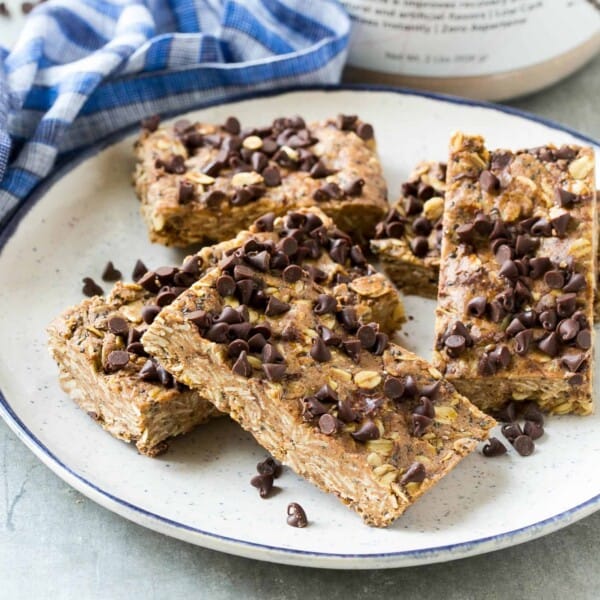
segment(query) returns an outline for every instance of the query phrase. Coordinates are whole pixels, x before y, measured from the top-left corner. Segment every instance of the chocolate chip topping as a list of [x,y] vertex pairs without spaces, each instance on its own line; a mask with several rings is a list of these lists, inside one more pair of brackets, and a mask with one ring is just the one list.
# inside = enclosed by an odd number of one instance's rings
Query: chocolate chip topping
[[259,494],[261,498],[267,498],[272,490],[273,488],[273,479],[274,479],[272,474],[260,474],[253,477],[250,482],[252,486],[259,490]]
[[426,256],[429,250],[429,243],[427,238],[423,236],[418,236],[411,240],[410,245],[411,250],[414,255],[420,258],[422,258]]
[[127,336],[129,329],[129,325],[127,320],[122,317],[118,316],[114,316],[109,318],[107,323],[109,331],[115,335],[122,336]]
[[490,437],[487,443],[483,446],[482,453],[487,457],[495,457],[500,456],[506,454],[507,449],[501,441],[495,437]]
[[326,413],[321,415],[318,422],[319,428],[322,433],[326,435],[334,435],[339,429],[340,425],[337,419],[333,415]]
[[329,314],[335,314],[337,306],[337,302],[336,298],[328,294],[320,294],[313,308],[314,313],[318,315]]
[[532,454],[534,450],[535,446],[533,442],[532,438],[527,435],[520,435],[512,442],[513,446],[521,456],[528,456]]
[[160,123],[160,115],[155,114],[141,120],[141,127],[145,129],[150,132],[153,132],[157,130]]
[[129,360],[129,354],[127,351],[119,350],[112,350],[108,355],[105,369],[107,373],[112,373],[117,371],[123,368],[128,364]]
[[533,440],[536,440],[540,438],[544,435],[544,427],[538,423],[534,421],[525,421],[525,425],[523,427],[523,432]]
[[481,187],[485,192],[489,193],[493,193],[497,192],[500,188],[500,181],[490,170],[485,170],[481,172],[479,179]]
[[326,362],[331,360],[331,352],[329,348],[321,337],[317,336],[318,337],[314,338],[312,346],[310,350],[310,355],[315,361],[320,362]]
[[261,366],[268,380],[272,381],[277,382],[282,380],[284,376],[286,371],[286,367],[284,364],[274,363],[265,363]]
[[356,441],[363,442],[371,440],[379,439],[380,435],[379,429],[373,421],[369,420],[365,420],[356,431],[352,432],[351,435]]
[[308,520],[305,512],[301,505],[297,503],[290,503],[287,508],[287,524],[293,527],[300,528],[305,528],[308,524]]
[[112,261],[108,261],[106,265],[101,276],[104,281],[110,281],[110,282],[119,280],[122,276],[121,272],[117,269],[115,267]]
[[413,462],[408,468],[401,478],[400,481],[401,485],[405,485],[409,483],[419,483],[423,481],[426,477],[426,470],[424,465],[420,462]]
[[247,353],[244,351],[242,351],[232,367],[232,372],[236,374],[247,378],[251,377],[252,373],[252,367],[249,362],[247,357]]
[[90,297],[103,294],[103,290],[92,278],[88,277],[84,277],[82,281],[83,283],[82,292],[85,296]]
[[262,462],[257,463],[256,468],[257,472],[262,475],[269,475],[274,478],[278,478],[281,474],[282,468],[280,463],[271,457],[266,457]]

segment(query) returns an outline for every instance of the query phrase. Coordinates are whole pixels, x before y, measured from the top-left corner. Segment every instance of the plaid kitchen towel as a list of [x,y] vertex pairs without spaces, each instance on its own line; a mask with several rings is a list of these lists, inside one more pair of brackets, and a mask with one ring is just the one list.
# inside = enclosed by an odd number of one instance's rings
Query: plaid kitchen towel
[[37,6],[29,16],[18,41],[11,51],[0,47],[0,225],[7,220],[18,205],[51,170],[57,159],[63,154],[85,146],[150,114],[184,110],[199,104],[227,98],[245,91],[312,83],[338,82],[345,59],[351,21],[336,0],[51,0]]

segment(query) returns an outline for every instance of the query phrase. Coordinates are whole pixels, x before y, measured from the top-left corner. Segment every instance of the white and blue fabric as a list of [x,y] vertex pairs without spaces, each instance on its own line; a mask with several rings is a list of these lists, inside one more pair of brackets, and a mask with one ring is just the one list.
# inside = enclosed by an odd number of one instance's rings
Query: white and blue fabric
[[254,90],[338,81],[346,56],[350,27],[349,17],[336,0],[51,0],[37,6],[29,16],[16,45],[10,50],[0,47],[0,224],[8,219],[24,198],[50,173],[57,160],[149,115],[179,111]]

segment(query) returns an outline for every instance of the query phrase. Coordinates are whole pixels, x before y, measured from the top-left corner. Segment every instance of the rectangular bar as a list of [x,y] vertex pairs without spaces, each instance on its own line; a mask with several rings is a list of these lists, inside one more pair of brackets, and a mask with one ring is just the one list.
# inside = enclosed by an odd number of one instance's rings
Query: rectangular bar
[[381,222],[376,225],[375,236],[370,242],[371,251],[379,259],[381,266],[397,287],[405,293],[436,299],[437,294],[442,233],[442,220],[446,173],[446,164],[430,161],[418,163],[407,182],[402,185],[402,194]]
[[264,213],[271,212],[281,215],[291,210],[316,204],[342,228],[363,242],[388,209],[386,185],[376,153],[372,127],[356,117],[340,117],[306,125],[301,118],[277,119],[268,127],[241,129],[237,120],[231,118],[222,126],[191,122],[182,118],[172,126],[158,127],[158,121],[146,122],[136,146],[137,162],[134,181],[151,240],[167,245],[186,246],[195,243],[210,243],[232,238]]
[[[273,216],[268,215],[247,231],[243,231],[233,240],[204,248],[195,257],[188,257],[180,267],[163,267],[144,274],[136,284],[117,283],[107,298],[95,297],[65,311],[48,329],[50,353],[59,366],[61,386],[75,401],[115,437],[134,442],[141,453],[153,456],[166,451],[168,439],[184,433],[218,413],[210,403],[184,386],[176,384],[152,357],[148,356],[138,339],[162,306],[167,304],[226,255],[240,248],[251,238],[258,238],[265,242],[276,239],[280,230],[261,232],[265,221],[271,230]],[[335,290],[339,296],[355,302],[360,316],[368,322],[377,320],[385,331],[394,332],[404,319],[404,310],[397,292],[386,277],[373,271],[363,260],[359,248],[350,246],[345,251],[333,252],[339,262],[308,259],[313,269],[319,268],[319,279],[324,286]],[[343,235],[328,217],[317,209],[301,211],[298,215],[319,219],[324,234]],[[108,365],[111,351],[126,353],[113,355],[125,363]]]
[[[429,363],[393,343],[362,312],[357,300],[316,283],[302,253],[297,254],[289,241],[291,233],[301,247],[311,240],[318,241],[323,271],[335,264],[339,238],[322,235],[317,223],[292,217],[275,221],[280,232],[274,245],[259,239],[249,240],[239,252],[231,254],[160,313],[143,337],[144,346],[177,378],[198,391],[247,429],[269,453],[327,492],[334,493],[372,526],[387,526],[488,436],[494,421],[467,401]],[[224,284],[234,280],[238,288],[255,290],[246,305]],[[277,264],[278,249],[289,246],[290,265],[282,271]]]
[[594,154],[591,148],[568,145],[558,148],[551,146],[515,152],[505,150],[487,151],[482,137],[457,133],[450,143],[436,328],[434,363],[458,389],[484,410],[495,410],[508,400],[534,400],[544,409],[553,413],[589,414],[592,410],[593,340],[593,308],[596,276],[597,214],[594,172]]

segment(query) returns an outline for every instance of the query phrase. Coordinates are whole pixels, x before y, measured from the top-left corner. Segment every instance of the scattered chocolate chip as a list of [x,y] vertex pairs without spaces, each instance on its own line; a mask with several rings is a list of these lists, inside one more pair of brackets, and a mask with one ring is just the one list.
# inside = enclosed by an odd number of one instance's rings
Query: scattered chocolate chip
[[158,307],[162,307],[167,306],[175,300],[176,294],[170,289],[166,289],[168,290],[161,291],[157,296],[155,301]]
[[144,364],[140,370],[138,375],[141,380],[148,382],[159,382],[157,367],[156,363],[152,359],[148,359]]
[[236,117],[230,116],[226,120],[222,128],[228,133],[235,136],[239,135],[241,130],[241,126],[239,121]]
[[308,520],[305,512],[301,505],[297,503],[290,503],[287,508],[287,524],[293,527],[300,528],[305,528],[308,524]]
[[376,356],[381,356],[384,352],[388,345],[389,339],[388,335],[382,332],[378,332],[376,335],[375,345],[369,350]]
[[475,230],[479,235],[484,236],[489,236],[493,228],[493,224],[491,221],[489,216],[482,214],[478,214],[475,218],[473,222],[473,226]]
[[571,220],[571,216],[567,211],[558,216],[551,219],[551,223],[555,230],[558,236],[561,237],[565,235],[568,227]]
[[209,315],[206,311],[200,310],[196,310],[186,314],[186,318],[191,322],[201,331],[205,330],[207,328],[211,325],[211,320]]
[[532,421],[526,421],[524,425],[524,434],[528,436],[533,440],[539,439],[544,433],[544,429],[542,425],[536,422]]
[[302,278],[303,274],[302,268],[297,265],[290,265],[284,269],[282,273],[282,279],[288,283],[294,283]]
[[568,317],[572,315],[575,311],[576,307],[576,293],[567,293],[557,297],[556,302],[556,309],[559,316],[564,317]]
[[483,170],[480,175],[479,180],[481,187],[484,191],[488,193],[492,193],[497,192],[500,188],[500,182],[498,178],[492,172],[488,170]]
[[249,353],[249,343],[242,339],[235,339],[228,345],[227,349],[227,353],[228,357],[233,359],[237,359],[242,352]]
[[313,308],[314,313],[318,315],[322,315],[330,313],[334,315],[337,307],[337,302],[336,298],[331,295],[327,294],[320,294]]
[[286,372],[286,368],[285,364],[269,363],[265,363],[261,366],[268,380],[272,381],[277,382],[282,380]]
[[447,353],[450,357],[455,358],[459,356],[466,347],[466,341],[464,337],[460,335],[450,335],[445,339],[444,344],[446,348]]
[[577,200],[577,195],[561,188],[555,188],[555,200],[559,206],[566,208],[570,208]]
[[484,316],[486,310],[487,304],[486,298],[482,296],[478,296],[473,298],[468,302],[467,307],[467,313],[472,316],[479,317]]
[[591,332],[588,328],[580,331],[577,335],[576,340],[576,346],[583,350],[588,350],[591,346]]
[[90,297],[103,294],[103,290],[92,278],[88,277],[84,277],[82,281],[83,283],[82,292],[85,296]]
[[363,189],[365,182],[363,178],[359,178],[354,180],[348,184],[343,188],[343,191],[346,196],[353,197],[357,197],[362,195]]
[[423,236],[418,236],[411,240],[410,245],[411,250],[414,255],[420,258],[422,258],[426,256],[429,250],[429,243],[427,238]]
[[416,197],[411,195],[406,198],[404,204],[405,211],[407,216],[413,216],[421,213],[423,209],[423,203]]
[[312,346],[310,350],[310,356],[315,360],[319,362],[326,362],[331,360],[331,352],[329,348],[321,337],[317,336],[313,341]]
[[560,340],[556,333],[552,332],[538,342],[538,349],[540,350],[549,356],[554,357],[558,356],[559,350],[559,346]]
[[421,200],[427,200],[433,197],[435,191],[433,187],[425,182],[421,181],[418,185],[417,190],[417,197]]
[[142,318],[145,323],[150,324],[152,323],[160,311],[160,307],[156,305],[151,304],[143,307],[141,313]]
[[541,236],[548,237],[552,235],[552,227],[550,223],[544,218],[540,218],[532,225],[530,230],[532,235],[537,236]]
[[422,415],[432,419],[435,417],[435,410],[433,404],[429,398],[425,396],[420,396],[420,405],[415,408],[413,412],[414,415]]
[[113,261],[109,261],[106,265],[101,276],[104,281],[116,281],[121,279],[122,275],[120,271],[114,267]]
[[411,417],[413,429],[413,436],[418,437],[422,436],[433,421],[429,417],[417,413],[413,413]]
[[515,336],[522,331],[525,330],[525,326],[522,323],[518,318],[513,318],[507,327],[505,331],[506,335],[510,337],[514,337]]
[[229,324],[222,322],[220,323],[216,323],[209,328],[205,333],[205,337],[209,340],[216,343],[224,343],[228,341]]
[[244,351],[242,351],[232,367],[232,371],[236,374],[247,378],[251,377],[252,373],[252,367],[249,362],[247,358],[247,353]]
[[339,429],[340,424],[336,418],[332,414],[326,413],[321,415],[318,422],[319,428],[322,433],[326,435],[332,435],[336,433]]
[[556,332],[562,342],[568,342],[576,338],[577,334],[579,333],[580,327],[578,322],[571,318],[567,318],[569,319],[564,319],[557,325]]
[[552,268],[552,263],[548,257],[536,257],[529,260],[530,274],[531,278],[536,279],[540,277],[550,269]]
[[253,477],[250,482],[252,486],[259,490],[259,494],[261,498],[267,498],[273,488],[273,475],[267,474],[260,474]]
[[523,434],[521,427],[516,423],[509,423],[502,426],[501,429],[503,435],[509,442],[513,443],[515,439]]
[[289,311],[291,307],[290,304],[284,302],[280,300],[274,296],[270,296],[265,312],[266,316],[272,317],[279,316]]
[[456,234],[460,242],[469,244],[473,242],[475,238],[475,230],[472,223],[468,224],[459,225],[456,229]]
[[535,446],[532,438],[527,435],[520,435],[512,442],[513,446],[521,456],[528,456],[532,454],[534,450]]
[[566,284],[563,288],[563,292],[577,292],[586,287],[586,283],[585,276],[580,273],[573,273]]
[[355,309],[351,307],[344,307],[337,315],[338,319],[341,323],[345,330],[350,333],[354,333],[358,327],[358,322]]
[[561,364],[565,367],[571,372],[577,372],[583,363],[584,363],[586,356],[584,352],[577,352],[579,353],[570,354],[566,355],[561,358]]
[[355,338],[348,338],[342,342],[342,346],[345,352],[354,362],[358,363],[360,359],[360,355],[362,346],[361,342]]
[[364,441],[379,439],[380,435],[379,429],[373,421],[369,420],[365,420],[356,431],[352,432],[351,435],[354,439],[361,442],[366,442]]
[[564,287],[565,281],[565,275],[563,271],[554,269],[554,270],[547,271],[544,275],[544,281],[546,285],[552,289],[560,289]]
[[114,316],[109,318],[107,323],[109,331],[115,335],[123,336],[127,336],[129,329],[128,321],[122,317]]
[[357,330],[356,335],[361,343],[362,347],[366,349],[371,349],[375,345],[377,332],[375,328],[371,325],[363,325]]
[[106,368],[106,372],[111,373],[115,372],[123,368],[128,364],[129,360],[129,352],[122,350],[114,350],[109,353],[107,357]]
[[424,465],[420,462],[415,462],[411,464],[403,475],[400,481],[401,485],[405,485],[412,482],[419,483],[425,480],[426,474],[426,470]]
[[357,135],[362,139],[366,141],[373,139],[374,135],[374,131],[372,126],[367,123],[360,123],[356,130]]
[[274,478],[278,478],[281,474],[282,468],[280,463],[271,457],[267,457],[264,461],[257,463],[256,468],[257,472],[262,475],[269,475]]
[[499,275],[503,276],[510,280],[515,280],[519,275],[519,271],[517,266],[513,260],[505,260],[502,265],[499,271]]
[[396,377],[388,376],[384,383],[383,389],[385,396],[393,400],[399,400],[404,394],[405,390],[405,386],[404,382],[400,379]]
[[255,222],[255,226],[258,232],[272,232],[274,227],[275,213],[270,212],[265,214],[259,218]]
[[482,453],[487,457],[495,457],[503,455],[507,453],[507,449],[501,441],[495,437],[491,437],[482,449]]
[[507,423],[511,423],[515,421],[517,416],[517,404],[513,401],[509,401],[499,410],[496,418],[500,421]]
[[531,329],[527,329],[522,331],[515,335],[515,352],[520,356],[524,356],[529,350],[533,341],[533,332]]
[[231,276],[227,275],[221,275],[216,282],[216,288],[219,294],[224,297],[231,296],[235,293],[236,289],[236,282]]
[[345,115],[341,114],[337,116],[336,123],[337,128],[341,130],[350,130],[354,129],[356,122],[358,118],[356,115]]

